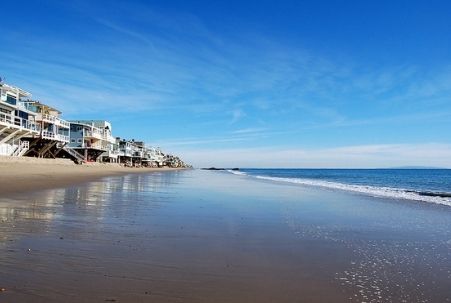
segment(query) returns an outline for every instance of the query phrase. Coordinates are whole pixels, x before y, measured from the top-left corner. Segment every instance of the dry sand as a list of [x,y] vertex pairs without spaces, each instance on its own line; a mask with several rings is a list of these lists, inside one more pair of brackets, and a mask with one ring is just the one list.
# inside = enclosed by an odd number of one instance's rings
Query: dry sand
[[105,164],[97,163],[78,165],[67,159],[44,159],[21,157],[22,158],[0,156],[0,191],[1,195],[44,189],[48,189],[67,186],[73,184],[86,182],[108,176],[120,175],[136,173],[146,173],[158,171],[164,171],[175,170],[170,168],[132,168],[120,166],[119,164]]

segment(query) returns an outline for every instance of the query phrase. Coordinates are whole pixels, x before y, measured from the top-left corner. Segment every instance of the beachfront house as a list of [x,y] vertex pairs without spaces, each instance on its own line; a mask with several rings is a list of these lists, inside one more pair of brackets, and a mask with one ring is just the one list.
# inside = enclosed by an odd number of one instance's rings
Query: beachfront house
[[11,156],[22,156],[29,148],[29,142],[23,138],[38,135],[40,131],[39,125],[35,122],[36,113],[28,110],[24,104],[24,100],[27,100],[31,95],[31,94],[17,87],[11,86],[0,81],[0,155]]
[[62,112],[50,106],[37,101],[29,100],[23,102],[26,108],[35,114],[35,120],[38,125],[40,130],[38,134],[31,134],[26,139],[29,143],[29,149],[23,154],[26,156],[31,156],[43,158],[55,158],[58,156],[64,156],[67,154],[61,151],[68,149],[65,147],[69,142],[69,133],[70,123],[60,117]]
[[116,138],[119,149],[119,163],[131,166],[144,166],[161,167],[164,165],[165,157],[159,148],[147,147],[144,142],[140,141],[121,139],[120,137]]
[[79,153],[83,158],[85,162],[94,162],[101,159],[99,157],[103,154],[108,151],[108,146],[110,142],[108,140],[109,137],[104,135],[105,126],[107,125],[111,128],[110,124],[105,121],[100,122],[96,120],[70,120],[70,140],[69,147]]
[[94,120],[90,121],[94,126],[100,130],[102,134],[101,145],[101,149],[106,151],[100,155],[99,160],[102,162],[118,163],[119,155],[119,147],[117,143],[115,138],[112,133],[112,126],[110,122],[103,120]]
[[149,166],[160,167],[162,167],[164,164],[164,155],[160,149],[160,148],[151,147],[146,149],[146,160],[147,158],[149,162]]
[[175,168],[179,167],[183,167],[185,165],[182,160],[178,157],[173,155],[166,155],[165,154],[163,164],[164,162],[164,166]]
[[144,142],[140,141],[121,139],[118,136],[117,141],[119,146],[120,154],[119,159],[120,157],[120,163],[124,163],[126,165],[132,166],[136,166],[147,165],[147,158],[148,152]]
[[122,139],[118,137],[116,139],[117,144],[119,147],[119,161],[117,162],[121,163],[132,166],[133,160],[132,162],[134,151],[134,142],[135,141]]
[[145,156],[145,150],[146,150],[144,142],[140,141],[134,141],[133,139],[132,149],[132,153],[133,163],[136,165],[143,165],[143,160]]

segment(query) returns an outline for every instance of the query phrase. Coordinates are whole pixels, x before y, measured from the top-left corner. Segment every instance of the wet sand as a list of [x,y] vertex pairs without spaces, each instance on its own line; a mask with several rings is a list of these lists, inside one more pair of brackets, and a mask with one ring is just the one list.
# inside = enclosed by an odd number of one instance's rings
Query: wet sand
[[74,164],[72,161],[63,159],[44,159],[28,158],[0,157],[0,191],[3,195],[18,192],[31,191],[69,186],[73,184],[95,180],[107,176],[122,175],[136,173],[146,173],[158,171],[166,171],[172,169],[166,168],[134,168],[124,167],[117,164],[102,164],[98,163],[79,165]]
[[0,199],[0,282],[0,302],[451,302],[451,210],[447,207],[404,201],[381,199],[343,192],[254,180],[221,172],[190,170],[114,176],[64,188],[28,193],[2,195]]

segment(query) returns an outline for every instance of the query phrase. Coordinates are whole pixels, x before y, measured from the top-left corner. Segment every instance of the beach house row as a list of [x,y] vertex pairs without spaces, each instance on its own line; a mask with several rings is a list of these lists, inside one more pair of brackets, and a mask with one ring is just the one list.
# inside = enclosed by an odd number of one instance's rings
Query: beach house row
[[32,100],[31,94],[17,87],[0,82],[0,155],[9,156],[26,156],[44,158],[69,158],[78,163],[87,162],[103,162],[122,163],[127,165],[160,166],[181,166],[185,164],[179,158],[171,155],[165,155],[159,148],[147,147],[140,141],[122,139],[113,136],[111,123],[103,120],[73,120],[67,121],[61,118],[61,111],[38,101]]

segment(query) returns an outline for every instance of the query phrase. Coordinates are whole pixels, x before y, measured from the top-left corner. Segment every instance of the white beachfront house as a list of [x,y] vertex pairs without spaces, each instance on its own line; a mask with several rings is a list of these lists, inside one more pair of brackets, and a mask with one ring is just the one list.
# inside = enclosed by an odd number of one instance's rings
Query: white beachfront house
[[120,156],[119,154],[120,163],[124,163],[128,165],[143,165],[146,159],[147,151],[144,142],[140,141],[122,139],[118,137],[117,142],[119,148]]
[[119,148],[119,163],[130,164],[131,166],[134,152],[134,141],[130,140],[121,139],[120,137],[116,137],[116,142]]
[[146,149],[146,159],[148,159],[150,167],[151,166],[162,167],[164,163],[164,159],[165,155],[163,153],[160,149],[160,148],[151,147]]
[[42,158],[56,158],[62,150],[66,150],[66,146],[69,142],[69,135],[70,123],[60,117],[61,113],[60,111],[50,106],[34,100],[28,100],[24,102],[25,107],[30,111],[35,113],[35,120],[40,128],[39,134],[34,134],[28,137],[29,145],[29,150],[23,155],[30,156],[34,156]]
[[40,129],[35,119],[36,113],[28,110],[24,104],[24,100],[29,98],[31,94],[17,87],[11,86],[4,83],[0,82],[0,155],[13,156],[21,156],[29,149],[29,142],[23,138],[40,134]]
[[93,162],[103,160],[105,161],[108,157],[108,162],[117,162],[119,154],[116,145],[116,140],[112,135],[111,123],[103,120],[70,120],[70,140],[69,147],[75,150],[83,157],[85,162]]
[[144,142],[140,141],[134,141],[133,139],[132,150],[133,148],[133,153],[132,158],[133,156],[133,162],[136,164],[142,165],[143,164],[143,160],[145,156],[145,152],[146,150]]
[[117,163],[119,159],[119,147],[117,143],[115,138],[112,133],[112,126],[110,122],[102,120],[93,120],[94,125],[101,130],[103,134],[102,141],[102,149],[106,151],[102,155],[101,153],[100,159],[102,162],[106,162]]

